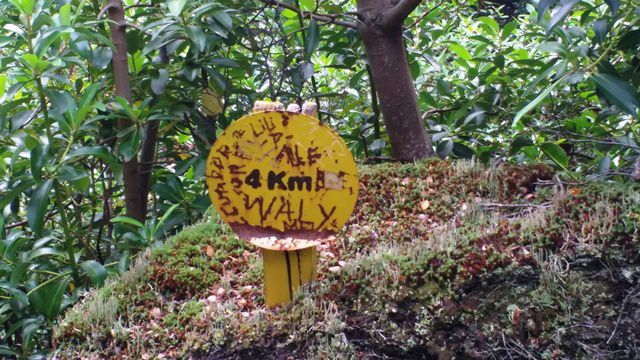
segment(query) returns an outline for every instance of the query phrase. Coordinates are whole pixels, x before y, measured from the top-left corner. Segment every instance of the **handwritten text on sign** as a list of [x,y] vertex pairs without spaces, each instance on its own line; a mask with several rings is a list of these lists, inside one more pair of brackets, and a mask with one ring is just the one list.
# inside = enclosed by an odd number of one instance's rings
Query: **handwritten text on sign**
[[[263,247],[282,250],[313,246],[312,242],[302,241],[322,238],[338,231],[348,219],[355,205],[358,187],[356,164],[349,150],[337,134],[314,118],[306,115],[284,112],[273,111],[255,113],[242,118],[230,125],[212,147],[207,164],[207,184],[213,204],[224,219],[242,237]],[[287,238],[300,239],[292,243],[252,241],[264,237],[274,237],[280,240]]]

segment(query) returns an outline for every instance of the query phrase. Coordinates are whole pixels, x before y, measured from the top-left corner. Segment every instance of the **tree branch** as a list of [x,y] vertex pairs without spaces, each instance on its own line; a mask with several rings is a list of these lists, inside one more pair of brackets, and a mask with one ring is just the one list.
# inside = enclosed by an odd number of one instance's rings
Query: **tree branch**
[[297,13],[300,17],[305,18],[311,18],[316,20],[324,24],[334,24],[354,29],[358,29],[358,24],[347,21],[337,19],[338,14],[321,14],[313,12],[303,11],[296,7],[286,3],[280,1],[274,0],[259,0],[268,5],[272,5],[293,11]]
[[444,1],[445,0],[442,0],[439,2],[433,7],[426,11],[417,19],[409,26],[405,29],[410,29],[417,25],[418,24],[423,20],[430,14],[434,11],[441,6]]
[[405,20],[422,1],[423,0],[401,0],[392,8],[384,12],[382,18],[382,25],[388,27],[400,24]]

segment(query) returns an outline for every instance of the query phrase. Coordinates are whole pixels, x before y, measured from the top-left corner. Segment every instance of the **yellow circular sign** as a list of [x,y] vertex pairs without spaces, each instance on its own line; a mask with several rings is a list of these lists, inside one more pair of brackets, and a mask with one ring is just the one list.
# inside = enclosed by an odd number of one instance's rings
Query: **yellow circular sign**
[[355,206],[358,190],[358,180],[356,164],[347,146],[336,133],[313,117],[301,114],[279,111],[255,112],[231,124],[221,135],[212,147],[207,161],[206,182],[212,202],[221,216],[240,237],[260,247],[275,250],[292,250],[315,246],[319,241],[340,230],[347,221]]

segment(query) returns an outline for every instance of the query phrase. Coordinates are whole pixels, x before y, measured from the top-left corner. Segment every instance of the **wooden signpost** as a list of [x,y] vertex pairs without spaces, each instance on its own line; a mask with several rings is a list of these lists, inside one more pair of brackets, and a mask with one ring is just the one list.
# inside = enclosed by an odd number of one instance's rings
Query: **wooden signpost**
[[347,221],[355,206],[358,190],[358,181],[356,164],[347,146],[335,132],[312,116],[286,111],[258,111],[237,120],[224,131],[212,147],[207,161],[206,182],[212,202],[221,216],[241,238],[263,249],[265,302],[268,307],[290,302],[299,287],[316,278],[317,257],[316,245],[341,229]]

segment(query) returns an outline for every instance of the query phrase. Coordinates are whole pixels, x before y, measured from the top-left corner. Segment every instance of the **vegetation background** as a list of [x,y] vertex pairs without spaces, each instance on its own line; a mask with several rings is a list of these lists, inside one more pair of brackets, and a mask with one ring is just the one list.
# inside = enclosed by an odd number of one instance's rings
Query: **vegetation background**
[[[474,159],[485,164],[546,162],[566,180],[625,183],[640,180],[640,127],[638,120],[640,77],[640,6],[635,0],[491,1],[402,1],[412,5],[398,30],[404,50],[374,53],[363,41],[370,18],[363,17],[366,1],[262,1],[13,0],[0,2],[0,303],[0,354],[13,357],[44,356],[56,345],[52,335],[60,315],[93,287],[102,285],[109,276],[124,272],[148,247],[160,247],[168,235],[201,220],[210,206],[203,180],[207,149],[227,125],[250,111],[255,100],[270,99],[289,102],[317,101],[320,120],[336,129],[362,163],[419,158],[434,153],[441,158]],[[404,57],[417,103],[401,106],[381,90],[374,61]],[[420,154],[406,155],[399,146],[415,137],[416,131],[387,131],[400,122],[397,111],[414,107],[420,111],[408,117],[427,131]]]

